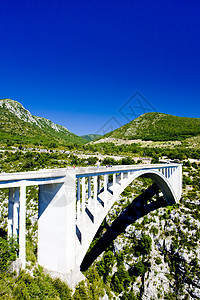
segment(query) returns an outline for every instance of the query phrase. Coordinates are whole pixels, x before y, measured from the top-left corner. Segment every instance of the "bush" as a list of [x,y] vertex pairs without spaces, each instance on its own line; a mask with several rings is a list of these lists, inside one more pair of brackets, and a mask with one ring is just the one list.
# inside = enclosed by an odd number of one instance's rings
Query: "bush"
[[133,273],[136,277],[141,276],[143,276],[147,270],[147,268],[142,261],[140,261],[134,266],[133,271]]
[[122,300],[136,300],[141,299],[140,295],[137,296],[131,291],[128,292],[126,290],[120,298]]
[[81,281],[76,287],[74,295],[73,294],[73,299],[76,300],[88,300],[88,296],[87,289],[86,289],[84,281]]
[[61,299],[72,299],[71,296],[71,291],[67,285],[59,279],[55,279],[53,282],[53,285],[55,289],[56,289],[59,294]]
[[128,286],[129,287],[131,280],[128,271],[126,271],[124,265],[120,265],[118,268],[118,271],[113,274],[111,281],[111,288],[118,294],[122,292],[123,290],[127,290]]
[[105,293],[104,291],[104,287],[103,282],[98,273],[95,267],[93,266],[94,267],[90,267],[88,271],[86,276],[88,281],[88,286],[90,299],[98,300],[102,297],[103,297]]
[[156,264],[158,265],[162,263],[162,261],[160,257],[156,257],[155,260]]
[[151,250],[152,240],[150,236],[145,234],[143,235],[142,236],[138,244],[138,250],[139,250],[141,254],[149,254]]
[[98,159],[97,157],[89,157],[87,160],[88,165],[95,165],[97,163]]
[[11,239],[11,238],[7,240],[1,237],[0,238],[0,272],[2,272],[7,271],[7,270],[11,263],[13,261],[16,259],[16,255],[18,250],[18,246],[17,242],[13,239]]
[[122,158],[121,163],[123,165],[131,165],[135,164],[134,158],[133,160],[131,157],[124,157],[126,158]]
[[191,185],[192,183],[192,181],[190,177],[183,175],[183,182],[182,180],[183,184],[184,185]]
[[150,232],[154,234],[155,235],[159,234],[158,233],[158,228],[156,226],[152,226],[150,230]]
[[117,165],[118,163],[115,159],[107,157],[105,158],[104,159],[101,164],[102,166],[109,165]]
[[109,251],[104,253],[103,258],[100,262],[97,263],[97,268],[100,276],[103,276],[104,280],[105,281],[106,281],[106,277],[108,276],[112,269],[112,267],[114,264],[115,257],[114,256],[113,252],[109,250]]

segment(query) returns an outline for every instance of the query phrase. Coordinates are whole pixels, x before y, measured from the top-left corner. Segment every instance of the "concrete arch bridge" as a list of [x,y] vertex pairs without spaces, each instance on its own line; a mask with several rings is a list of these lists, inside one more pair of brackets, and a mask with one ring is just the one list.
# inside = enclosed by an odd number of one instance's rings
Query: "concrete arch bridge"
[[169,164],[135,165],[105,167],[71,168],[33,171],[28,172],[0,174],[0,188],[9,188],[8,223],[8,236],[19,236],[19,257],[21,261],[22,268],[25,268],[26,262],[25,236],[26,232],[26,186],[39,185],[38,224],[38,263],[48,271],[66,280],[71,287],[84,277],[80,271],[80,266],[89,247],[100,225],[119,196],[128,185],[135,179],[143,175],[147,175],[156,182],[163,194],[166,201],[169,206],[180,201],[182,189],[182,164]]

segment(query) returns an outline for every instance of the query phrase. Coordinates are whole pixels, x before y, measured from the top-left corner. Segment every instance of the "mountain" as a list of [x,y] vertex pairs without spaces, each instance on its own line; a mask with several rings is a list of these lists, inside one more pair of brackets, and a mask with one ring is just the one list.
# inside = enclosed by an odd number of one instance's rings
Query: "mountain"
[[164,141],[183,140],[189,137],[200,135],[200,118],[196,118],[180,117],[166,114],[162,113],[151,112],[142,115],[132,121],[117,129],[107,134],[103,137],[108,137],[112,138],[130,140],[137,139],[157,141]]
[[19,102],[9,99],[0,99],[0,142],[3,143],[31,144],[38,145],[62,145],[78,143],[86,143],[86,140],[72,133],[66,128],[64,126],[58,125],[47,119],[40,117],[34,116],[19,103]]
[[98,134],[89,134],[87,135],[82,135],[81,137],[89,142],[92,141],[93,141],[98,139],[102,136]]

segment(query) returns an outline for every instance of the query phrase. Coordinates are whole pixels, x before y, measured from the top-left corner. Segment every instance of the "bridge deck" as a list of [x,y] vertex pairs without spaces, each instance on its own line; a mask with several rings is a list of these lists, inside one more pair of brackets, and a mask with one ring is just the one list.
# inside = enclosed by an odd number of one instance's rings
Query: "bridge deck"
[[156,169],[163,168],[176,167],[180,165],[176,163],[171,163],[169,164],[150,164],[128,165],[121,165],[111,166],[105,167],[107,166],[93,167],[76,167],[75,169],[70,167],[57,169],[49,169],[34,171],[23,172],[3,173],[0,174],[0,184],[10,181],[28,180],[35,179],[35,180],[48,178],[50,179],[61,178],[65,176],[67,172],[74,172],[77,178],[94,174],[96,175],[98,174],[126,172],[130,170],[147,169]]
[[171,163],[169,164],[148,164],[128,165],[117,165],[111,166],[105,167],[107,166],[93,167],[82,167],[76,168],[76,177],[80,177],[92,175],[102,174],[116,173],[120,173],[129,171],[133,170],[156,169],[163,168],[176,167],[180,165],[176,163]]

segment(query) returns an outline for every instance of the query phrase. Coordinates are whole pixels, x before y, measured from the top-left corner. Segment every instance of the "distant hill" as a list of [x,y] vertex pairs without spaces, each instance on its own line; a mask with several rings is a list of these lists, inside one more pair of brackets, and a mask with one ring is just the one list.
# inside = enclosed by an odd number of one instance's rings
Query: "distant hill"
[[33,144],[36,145],[62,145],[78,143],[86,143],[87,141],[80,137],[72,133],[66,128],[64,126],[58,125],[47,119],[40,117],[34,116],[19,103],[19,102],[9,99],[0,99],[0,142],[3,143]]
[[86,135],[82,135],[81,138],[82,138],[88,141],[88,142],[93,141],[101,137],[101,135],[97,134],[90,134]]
[[122,139],[137,139],[157,141],[164,141],[183,140],[189,137],[196,136],[200,134],[200,118],[179,117],[162,113],[151,112],[142,115],[139,117],[119,128],[107,134],[103,137],[108,137]]

